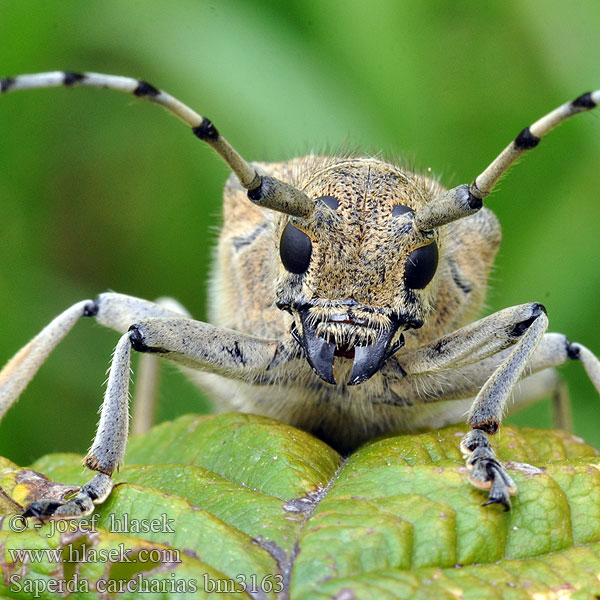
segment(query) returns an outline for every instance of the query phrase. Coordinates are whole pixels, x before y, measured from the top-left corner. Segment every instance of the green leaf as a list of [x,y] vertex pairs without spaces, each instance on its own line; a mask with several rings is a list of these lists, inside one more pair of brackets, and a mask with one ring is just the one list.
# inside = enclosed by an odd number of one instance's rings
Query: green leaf
[[[0,458],[0,538],[0,598],[30,598],[35,585],[47,588],[58,579],[89,586],[89,597],[98,597],[95,586],[131,586],[123,598],[147,598],[148,589],[156,591],[155,598],[185,596],[184,591],[195,591],[195,598],[219,591],[254,598],[472,598],[532,597],[536,594],[600,594],[600,458],[597,451],[576,437],[562,432],[505,426],[491,441],[519,487],[510,513],[497,506],[482,506],[486,495],[470,485],[458,445],[466,426],[370,441],[346,460],[316,438],[289,426],[255,415],[227,414],[215,416],[184,416],[131,440],[124,467],[114,476],[118,484],[108,500],[87,521],[49,523],[17,533],[19,508],[41,493],[67,493],[90,478],[76,454],[47,455],[26,470]],[[58,551],[58,555],[17,556],[16,550]],[[67,487],[34,478],[33,472],[42,472]],[[56,591],[42,597],[60,598]]]

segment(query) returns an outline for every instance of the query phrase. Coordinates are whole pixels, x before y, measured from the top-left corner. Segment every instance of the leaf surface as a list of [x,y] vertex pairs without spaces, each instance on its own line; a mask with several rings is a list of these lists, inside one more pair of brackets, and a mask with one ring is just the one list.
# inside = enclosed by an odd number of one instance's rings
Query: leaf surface
[[[35,582],[48,588],[53,580],[89,582],[89,598],[99,597],[101,585],[132,585],[122,598],[148,597],[146,586],[164,587],[155,597],[206,597],[211,591],[255,598],[469,598],[520,598],[600,593],[600,458],[596,450],[574,436],[560,432],[506,426],[491,440],[501,461],[505,461],[519,491],[508,514],[497,506],[482,507],[486,494],[472,487],[458,445],[466,427],[455,426],[432,432],[386,438],[369,442],[345,460],[318,439],[287,425],[255,415],[228,414],[213,416],[188,415],[158,426],[145,436],[132,438],[113,493],[88,522],[55,522],[18,532],[18,511],[42,490],[59,494],[90,479],[78,455],[47,455],[26,470],[0,458],[0,568],[0,598],[28,598]],[[42,553],[42,558],[14,554],[22,549],[59,550],[60,558]],[[32,482],[32,471],[67,485]],[[91,560],[75,550],[89,547]],[[60,598],[60,593],[45,591],[47,598]],[[193,596],[173,588],[178,585]]]

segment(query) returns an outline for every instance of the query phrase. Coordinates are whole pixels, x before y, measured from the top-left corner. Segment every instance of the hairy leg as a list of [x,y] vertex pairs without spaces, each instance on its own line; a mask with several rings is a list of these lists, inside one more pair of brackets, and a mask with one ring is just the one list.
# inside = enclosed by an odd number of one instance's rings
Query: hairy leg
[[78,303],[60,315],[11,360],[0,374],[0,405],[6,410],[15,401],[50,353],[82,316],[93,316],[102,324],[123,333],[117,345],[113,358],[96,438],[83,464],[98,473],[85,484],[77,496],[65,502],[40,498],[32,502],[25,510],[25,516],[65,518],[79,517],[90,513],[96,504],[106,499],[112,488],[111,474],[123,459],[128,434],[130,362],[131,348],[172,359],[185,365],[223,374],[235,379],[248,380],[266,373],[276,379],[279,363],[281,344],[275,340],[264,340],[182,317],[174,311],[147,301],[117,294],[103,294],[95,302],[85,301]]
[[[401,373],[405,375],[404,390],[410,394],[411,384],[415,394],[420,392],[420,400],[437,402],[477,394],[469,410],[467,422],[472,428],[460,444],[472,474],[470,478],[474,485],[490,490],[490,502],[509,507],[509,496],[517,490],[510,478],[495,457],[486,435],[497,433],[509,399],[518,382],[524,374],[560,365],[570,359],[581,360],[590,378],[600,393],[600,362],[586,347],[568,341],[562,334],[545,334],[548,321],[543,306],[533,303],[506,309],[441,338],[416,350],[408,350],[395,356]],[[563,423],[569,426],[568,413],[564,411],[565,400],[559,388],[555,388],[559,410]]]

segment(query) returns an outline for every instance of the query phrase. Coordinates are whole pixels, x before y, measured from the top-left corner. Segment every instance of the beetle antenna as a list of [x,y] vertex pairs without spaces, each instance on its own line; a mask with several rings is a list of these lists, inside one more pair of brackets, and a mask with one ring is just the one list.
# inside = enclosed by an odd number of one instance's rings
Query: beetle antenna
[[542,137],[571,116],[591,109],[600,104],[600,90],[583,94],[571,102],[565,103],[524,129],[519,134],[470,185],[461,185],[437,196],[424,207],[415,212],[415,223],[420,230],[426,231],[475,213],[483,206],[482,199],[489,195],[500,178],[516,161],[521,155],[538,145]]
[[298,217],[307,217],[314,209],[314,202],[298,189],[273,177],[262,175],[238,153],[218,131],[209,119],[203,117],[176,98],[144,81],[127,77],[88,72],[80,73],[58,71],[23,75],[0,79],[0,93],[20,90],[56,87],[99,87],[131,94],[162,106],[190,127],[195,136],[210,145],[232,170],[244,188],[248,190],[248,197],[255,203],[261,206]]

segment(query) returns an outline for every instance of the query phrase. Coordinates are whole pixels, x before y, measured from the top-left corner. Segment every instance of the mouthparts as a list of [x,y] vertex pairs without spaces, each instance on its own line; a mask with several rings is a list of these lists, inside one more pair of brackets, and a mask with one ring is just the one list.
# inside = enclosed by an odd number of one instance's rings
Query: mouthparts
[[[357,385],[369,379],[379,370],[387,358],[404,345],[404,338],[400,335],[400,341],[390,349],[391,343],[401,324],[400,319],[390,319],[389,327],[374,330],[370,328],[369,335],[355,335],[343,341],[331,340],[332,336],[317,333],[319,323],[309,317],[310,306],[304,306],[299,311],[302,327],[302,335],[294,335],[304,349],[308,362],[318,376],[326,382],[335,386],[336,382],[333,372],[333,364],[336,356],[353,359],[353,366],[347,385]],[[344,316],[334,315],[326,322],[333,324],[344,324],[357,331],[367,331],[367,323],[363,320],[354,319]]]

